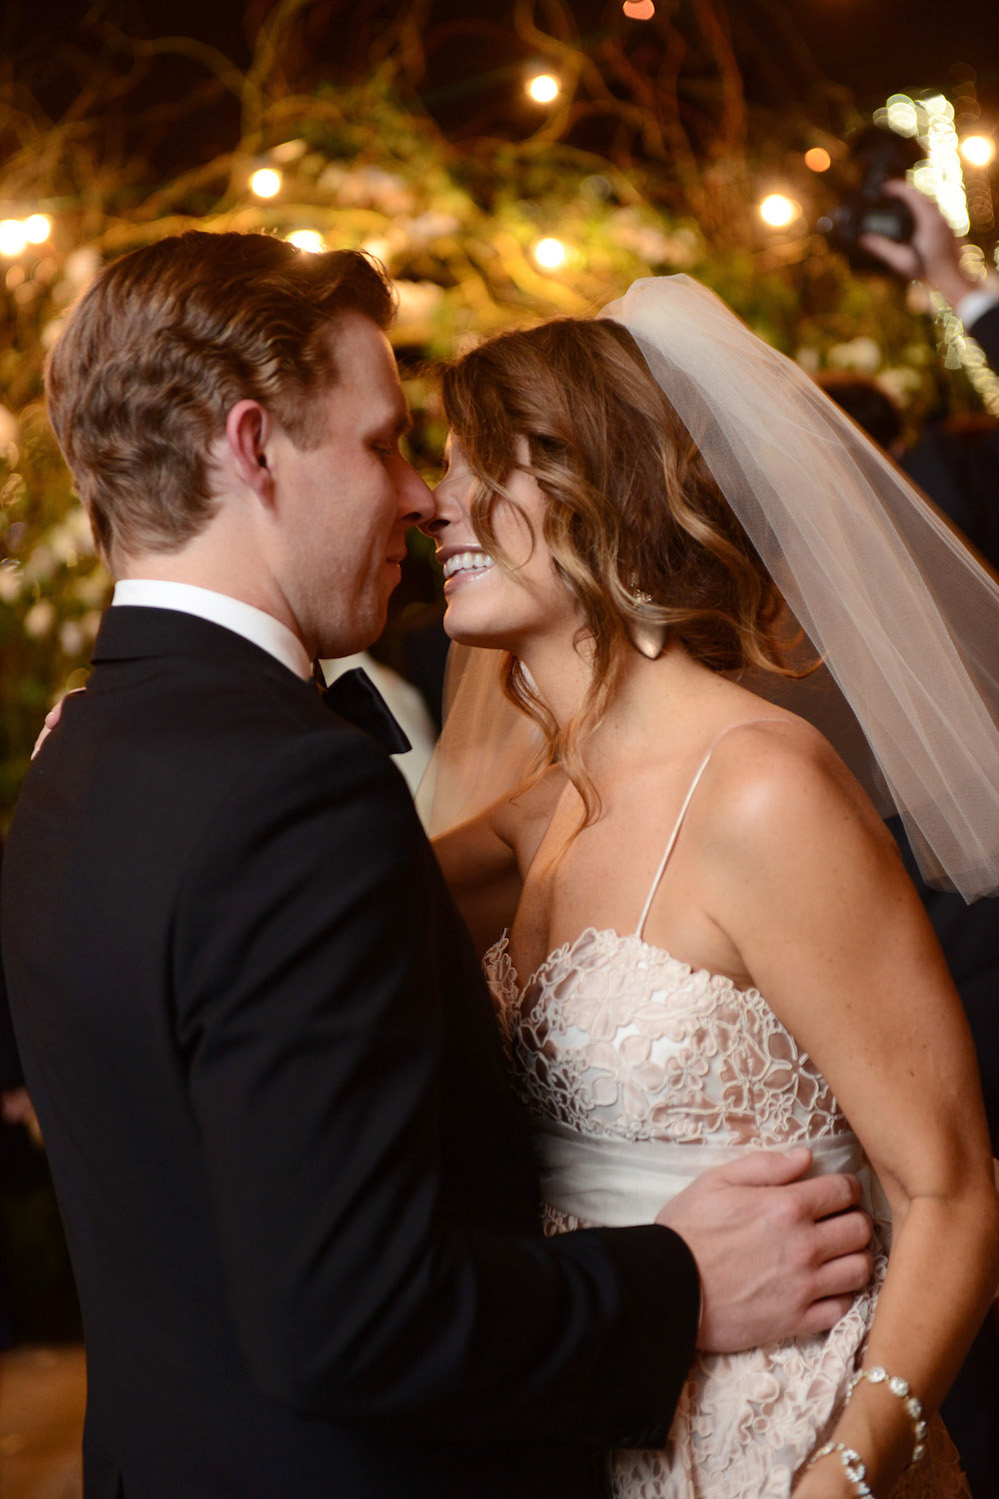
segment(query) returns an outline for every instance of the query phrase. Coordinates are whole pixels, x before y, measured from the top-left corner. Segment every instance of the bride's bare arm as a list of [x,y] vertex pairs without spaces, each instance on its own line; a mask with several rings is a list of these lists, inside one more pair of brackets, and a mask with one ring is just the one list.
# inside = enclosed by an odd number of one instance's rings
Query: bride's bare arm
[[564,781],[559,773],[551,770],[538,781],[513,794],[504,795],[478,815],[434,838],[433,846],[448,885],[480,956],[512,925],[522,892],[523,878],[549,822]]
[[476,951],[480,957],[512,922],[521,893],[521,881],[516,851],[497,808],[493,807],[432,840],[434,849],[453,898],[472,937]]
[[[709,915],[731,941],[753,981],[829,1082],[880,1178],[892,1207],[895,1243],[864,1359],[865,1368],[879,1365],[908,1382],[928,1412],[940,1404],[994,1293],[999,1269],[999,1214],[974,1050],[964,1015],[934,934],[884,824],[826,745],[805,726],[748,726],[719,745],[698,821],[698,862]],[[857,1387],[832,1436],[862,1455],[874,1494],[887,1494],[913,1453],[913,1426],[901,1400],[885,1387],[865,1380]],[[802,1477],[795,1494],[814,1496],[855,1493],[835,1453]]]

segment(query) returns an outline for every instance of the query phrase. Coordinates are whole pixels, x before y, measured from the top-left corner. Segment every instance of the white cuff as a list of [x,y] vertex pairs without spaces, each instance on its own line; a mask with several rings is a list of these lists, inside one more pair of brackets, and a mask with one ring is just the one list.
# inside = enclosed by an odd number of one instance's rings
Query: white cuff
[[974,289],[961,298],[953,310],[969,332],[973,331],[972,325],[988,311],[999,304],[999,283],[990,278],[990,282]]

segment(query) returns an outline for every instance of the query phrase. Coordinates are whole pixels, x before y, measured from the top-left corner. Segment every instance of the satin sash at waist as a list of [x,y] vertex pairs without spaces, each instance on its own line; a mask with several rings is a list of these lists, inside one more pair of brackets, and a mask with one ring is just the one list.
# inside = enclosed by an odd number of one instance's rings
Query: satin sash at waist
[[[662,1140],[641,1141],[586,1135],[556,1121],[533,1122],[532,1137],[540,1172],[542,1201],[556,1209],[602,1227],[623,1227],[652,1222],[665,1203],[708,1168],[742,1159],[752,1147],[697,1142],[679,1143]],[[887,1204],[857,1137],[852,1132],[802,1141],[813,1153],[809,1176],[848,1172],[858,1176],[864,1189],[863,1207],[882,1223],[888,1220]]]

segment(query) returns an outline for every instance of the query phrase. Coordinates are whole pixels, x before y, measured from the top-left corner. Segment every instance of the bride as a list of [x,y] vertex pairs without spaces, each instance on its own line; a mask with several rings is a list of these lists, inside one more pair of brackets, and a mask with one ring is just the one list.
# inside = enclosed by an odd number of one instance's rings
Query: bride
[[[999,733],[982,700],[999,692],[985,665],[999,618],[999,591],[894,471],[799,373],[686,276],[641,282],[596,321],[564,320],[489,340],[445,373],[450,460],[430,525],[444,569],[447,632],[470,651],[442,740],[434,811],[439,859],[483,954],[518,1089],[533,1116],[549,1230],[651,1220],[662,1200],[706,1167],[748,1148],[808,1144],[818,1169],[861,1172],[882,1248],[872,1283],[830,1333],[737,1355],[698,1354],[666,1449],[614,1456],[613,1492],[628,1499],[955,1495],[966,1491],[936,1409],[995,1290],[999,1219],[974,1055],[944,961],[879,813],[898,808],[930,874],[973,895],[999,886]],[[839,753],[808,719],[831,725]]]

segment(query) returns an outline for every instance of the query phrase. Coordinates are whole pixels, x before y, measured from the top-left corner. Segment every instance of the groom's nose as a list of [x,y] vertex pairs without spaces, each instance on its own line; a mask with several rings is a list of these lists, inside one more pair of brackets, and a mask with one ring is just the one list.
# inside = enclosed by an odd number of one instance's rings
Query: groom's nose
[[394,461],[394,474],[400,514],[407,526],[419,526],[422,530],[434,514],[435,507],[433,494],[428,485],[408,461],[400,453]]

